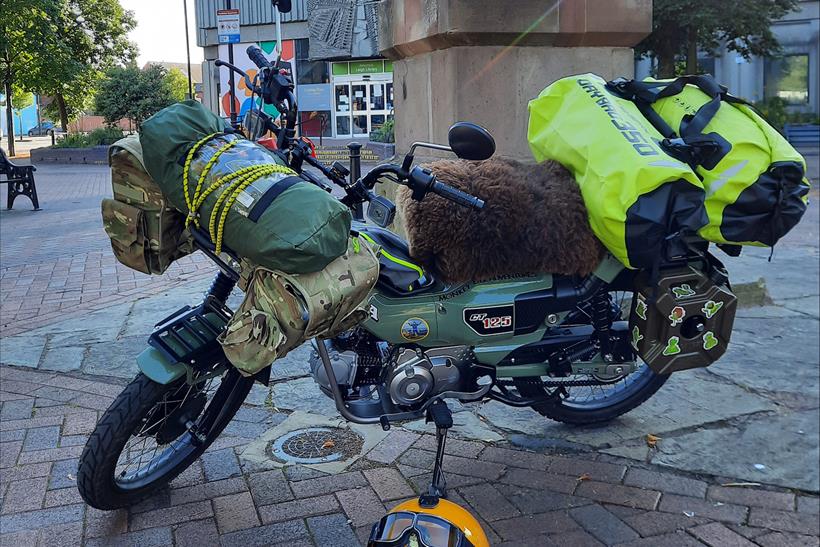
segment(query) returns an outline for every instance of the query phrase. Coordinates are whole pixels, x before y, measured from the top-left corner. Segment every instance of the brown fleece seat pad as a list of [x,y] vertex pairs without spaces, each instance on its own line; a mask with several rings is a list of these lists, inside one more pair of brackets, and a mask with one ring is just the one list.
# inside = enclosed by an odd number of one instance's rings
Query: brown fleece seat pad
[[426,165],[441,181],[485,200],[485,207],[481,211],[464,207],[429,193],[422,202],[414,201],[408,188],[401,187],[397,195],[397,204],[407,232],[410,255],[426,268],[437,273],[446,283],[477,281],[504,275],[543,272],[567,275],[586,275],[593,271],[603,255],[603,247],[590,228],[586,209],[577,184],[569,171],[558,163],[550,161],[535,165],[504,158],[497,158],[484,161],[441,160]]

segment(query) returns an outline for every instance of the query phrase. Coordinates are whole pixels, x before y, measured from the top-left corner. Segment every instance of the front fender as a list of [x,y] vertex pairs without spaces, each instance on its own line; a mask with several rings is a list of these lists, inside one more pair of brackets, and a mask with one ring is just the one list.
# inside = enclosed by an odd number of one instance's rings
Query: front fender
[[169,359],[157,349],[149,346],[138,355],[136,359],[139,370],[153,381],[163,385],[171,383],[186,374],[186,366],[181,363],[175,362]]

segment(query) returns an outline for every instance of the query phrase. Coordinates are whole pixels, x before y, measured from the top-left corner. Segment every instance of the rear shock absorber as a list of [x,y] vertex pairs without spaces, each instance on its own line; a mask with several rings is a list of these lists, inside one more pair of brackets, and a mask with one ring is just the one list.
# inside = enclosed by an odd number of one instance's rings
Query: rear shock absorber
[[611,304],[608,293],[604,290],[600,290],[593,297],[590,302],[591,314],[591,322],[597,336],[600,347],[600,353],[606,363],[612,361],[613,357],[611,348],[610,331],[612,320]]
[[213,297],[224,305],[226,302],[237,282],[221,271],[217,273],[217,274],[208,290],[207,295]]

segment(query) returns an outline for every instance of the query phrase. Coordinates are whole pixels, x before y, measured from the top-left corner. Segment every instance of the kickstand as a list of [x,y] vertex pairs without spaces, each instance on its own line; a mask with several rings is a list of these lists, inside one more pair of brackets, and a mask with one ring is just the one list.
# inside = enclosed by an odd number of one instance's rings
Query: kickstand
[[434,422],[436,429],[437,450],[432,477],[427,493],[420,496],[419,501],[421,507],[431,508],[436,506],[440,498],[447,498],[446,481],[442,468],[447,432],[453,425],[452,412],[444,401],[438,400],[427,408],[426,423]]

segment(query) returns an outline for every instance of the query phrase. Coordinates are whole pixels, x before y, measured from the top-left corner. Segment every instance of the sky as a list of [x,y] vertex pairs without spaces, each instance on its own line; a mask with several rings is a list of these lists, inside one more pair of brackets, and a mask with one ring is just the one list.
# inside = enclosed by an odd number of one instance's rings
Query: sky
[[[129,33],[129,38],[139,46],[138,66],[142,66],[147,62],[186,62],[186,54],[183,0],[120,0],[120,5],[134,13],[137,23],[136,28]],[[203,50],[196,45],[196,26],[194,12],[195,0],[188,0],[188,7],[191,59],[192,64],[200,63],[203,59]]]

